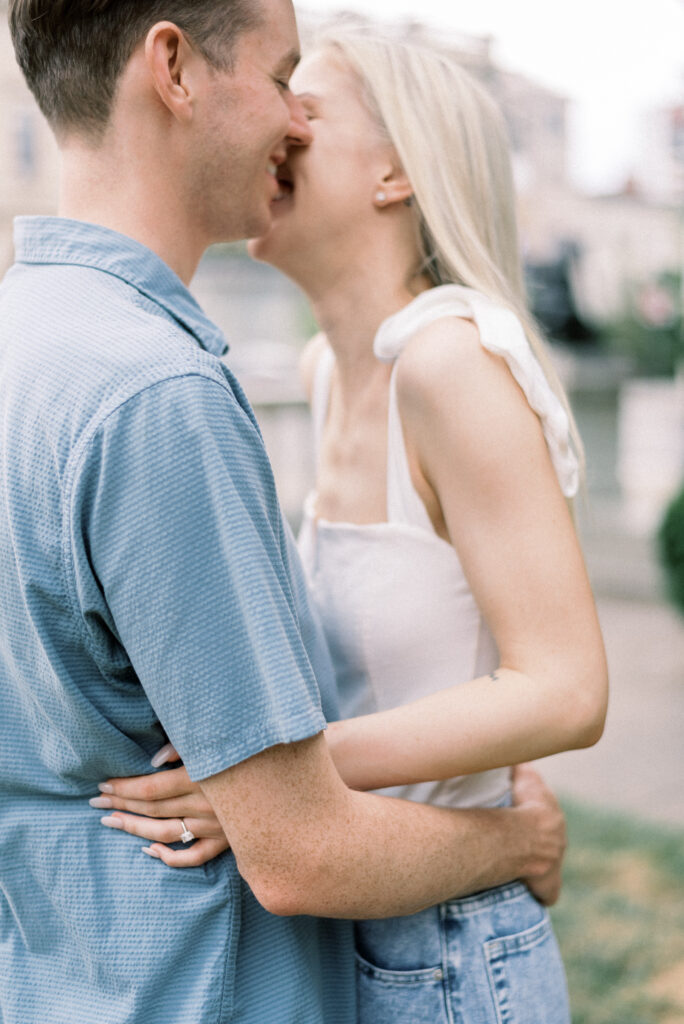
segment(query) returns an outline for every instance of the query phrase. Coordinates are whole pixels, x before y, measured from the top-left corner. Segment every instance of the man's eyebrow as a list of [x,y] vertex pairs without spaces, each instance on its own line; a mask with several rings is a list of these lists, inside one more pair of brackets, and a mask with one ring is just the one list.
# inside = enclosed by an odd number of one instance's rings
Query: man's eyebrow
[[300,62],[301,60],[301,53],[296,49],[292,49],[289,53],[285,55],[279,63],[278,69],[284,71],[282,72],[288,71],[292,73]]

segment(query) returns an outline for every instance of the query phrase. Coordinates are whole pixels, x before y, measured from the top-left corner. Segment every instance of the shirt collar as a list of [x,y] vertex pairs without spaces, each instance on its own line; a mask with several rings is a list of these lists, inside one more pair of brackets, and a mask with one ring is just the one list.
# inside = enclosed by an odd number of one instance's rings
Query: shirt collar
[[15,253],[17,263],[74,265],[95,268],[119,278],[162,307],[208,351],[217,356],[224,355],[228,347],[222,332],[207,317],[195,299],[180,279],[162,259],[141,243],[108,228],[76,220],[56,217],[17,217],[14,226]]

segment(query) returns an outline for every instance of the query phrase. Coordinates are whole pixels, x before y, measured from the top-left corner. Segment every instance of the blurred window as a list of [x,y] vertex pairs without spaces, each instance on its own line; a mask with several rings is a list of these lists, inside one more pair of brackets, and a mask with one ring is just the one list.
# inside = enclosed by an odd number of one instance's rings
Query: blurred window
[[29,179],[35,177],[37,170],[37,128],[36,119],[31,111],[17,111],[15,126],[15,147],[16,165],[18,176],[23,179]]
[[508,111],[506,113],[506,120],[508,129],[510,145],[513,152],[518,153],[524,149],[523,140],[524,133],[520,121]]
[[684,106],[673,109],[671,123],[671,139],[673,155],[677,161],[684,162]]
[[554,111],[547,117],[547,128],[550,133],[559,137],[564,135],[565,125],[565,120],[562,112],[558,111]]

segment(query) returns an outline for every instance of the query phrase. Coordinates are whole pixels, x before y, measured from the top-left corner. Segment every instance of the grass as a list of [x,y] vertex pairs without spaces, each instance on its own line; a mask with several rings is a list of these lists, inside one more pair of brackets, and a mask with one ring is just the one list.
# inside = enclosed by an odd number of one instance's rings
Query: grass
[[684,1024],[684,830],[675,831],[565,801],[570,843],[566,861],[564,893],[552,914],[566,965],[573,1012],[573,1024]]

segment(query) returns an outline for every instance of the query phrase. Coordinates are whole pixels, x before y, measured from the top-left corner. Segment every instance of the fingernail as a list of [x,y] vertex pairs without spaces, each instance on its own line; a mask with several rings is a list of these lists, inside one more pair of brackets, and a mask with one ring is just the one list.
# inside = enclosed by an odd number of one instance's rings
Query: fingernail
[[98,786],[99,792],[111,794],[115,791],[112,785],[108,783],[100,783]]
[[151,760],[151,765],[156,768],[160,767],[168,761],[172,748],[173,750],[172,744],[167,743],[155,754]]
[[106,797],[94,797],[89,800],[90,807],[101,809],[107,809],[113,806],[111,798]]
[[107,816],[100,818],[100,823],[105,826],[111,828],[117,829],[121,829],[124,827],[121,818],[114,816]]
[[143,847],[142,852],[155,859],[161,859],[160,855],[157,851],[150,847]]

